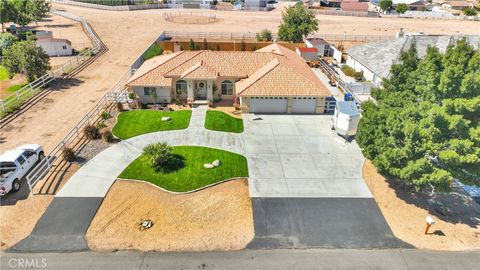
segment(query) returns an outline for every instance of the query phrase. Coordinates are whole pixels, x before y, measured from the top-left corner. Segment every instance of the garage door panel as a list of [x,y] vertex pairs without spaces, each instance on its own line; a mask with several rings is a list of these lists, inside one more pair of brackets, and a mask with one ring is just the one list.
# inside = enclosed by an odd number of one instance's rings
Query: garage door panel
[[287,111],[288,100],[289,99],[280,97],[276,98],[267,97],[261,98],[263,97],[254,97],[250,98],[250,112],[253,113],[286,113]]
[[316,113],[317,102],[317,98],[313,97],[294,97],[292,103],[292,113],[305,114],[312,114]]

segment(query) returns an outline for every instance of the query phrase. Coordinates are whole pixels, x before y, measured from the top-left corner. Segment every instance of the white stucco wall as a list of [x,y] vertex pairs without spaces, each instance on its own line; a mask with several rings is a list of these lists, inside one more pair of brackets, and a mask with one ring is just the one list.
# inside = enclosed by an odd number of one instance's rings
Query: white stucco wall
[[72,55],[73,51],[72,47],[68,44],[65,42],[55,42],[52,41],[48,42],[37,42],[37,47],[41,47],[46,53],[47,55],[52,56],[65,56]]
[[170,103],[171,101],[171,89],[168,87],[155,87],[157,95],[156,99],[152,96],[145,96],[144,91],[144,87],[135,86],[132,90],[136,93],[142,103]]
[[381,83],[382,78],[381,78],[374,73],[369,69],[357,61],[353,58],[349,56],[347,58],[346,64],[351,67],[356,71],[359,72],[359,71],[363,71],[363,75],[365,79],[377,85],[380,85]]

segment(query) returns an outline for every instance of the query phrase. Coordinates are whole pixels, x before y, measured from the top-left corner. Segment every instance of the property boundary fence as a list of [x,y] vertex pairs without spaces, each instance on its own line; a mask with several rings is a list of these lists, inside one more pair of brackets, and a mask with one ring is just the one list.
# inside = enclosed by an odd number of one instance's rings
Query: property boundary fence
[[96,4],[91,3],[81,2],[66,0],[52,0],[52,2],[60,4],[64,4],[74,6],[97,9],[115,11],[126,11],[135,10],[156,9],[161,9],[168,8],[168,4],[164,4],[158,3],[159,4],[141,5],[132,5],[116,6],[112,6]]
[[36,184],[48,174],[52,169],[58,165],[61,160],[62,153],[64,149],[69,148],[77,143],[83,136],[83,129],[88,125],[95,125],[100,121],[102,112],[106,111],[110,112],[116,102],[125,102],[128,98],[127,93],[124,92],[124,86],[132,74],[132,69],[129,69],[121,78],[97,103],[67,134],[46,156],[40,163],[25,176],[31,192]]
[[206,23],[212,23],[216,21],[216,16],[215,14],[196,12],[167,12],[163,14],[166,21],[173,22],[175,18],[185,17],[184,23],[195,23],[199,24]]
[[348,84],[344,82],[342,78],[331,68],[325,60],[321,59],[319,61],[320,67],[323,71],[333,78],[334,78],[338,85],[344,92],[345,93],[350,94],[354,99],[357,104],[361,104],[361,101],[355,92],[351,90],[348,86]]
[[418,19],[441,20],[460,20],[480,21],[480,17],[478,16],[456,16],[446,12],[423,11],[407,11],[403,14],[381,14],[380,16],[384,18],[403,18]]
[[[165,38],[190,39],[202,39],[235,40],[256,40],[256,33],[248,32],[189,32],[165,31],[163,34]],[[308,37],[318,37],[322,38],[326,40],[339,41],[378,41],[392,39],[395,37],[383,35],[367,35],[345,34],[313,34]],[[276,33],[272,34],[274,39],[278,39],[278,35]]]
[[82,17],[76,16],[63,12],[55,10],[51,10],[51,13],[71,19],[80,22],[85,32],[91,41],[93,46],[84,50],[74,57],[56,69],[47,72],[47,73],[19,89],[10,95],[0,100],[1,115],[2,117],[18,108],[20,106],[26,101],[34,96],[41,91],[43,87],[57,78],[66,75],[77,67],[78,67],[96,54],[102,49],[102,43],[96,34]]
[[325,15],[340,16],[344,16],[363,17],[378,17],[380,16],[378,12],[366,11],[368,12],[354,11],[332,10],[323,10],[309,9],[311,10],[317,15]]

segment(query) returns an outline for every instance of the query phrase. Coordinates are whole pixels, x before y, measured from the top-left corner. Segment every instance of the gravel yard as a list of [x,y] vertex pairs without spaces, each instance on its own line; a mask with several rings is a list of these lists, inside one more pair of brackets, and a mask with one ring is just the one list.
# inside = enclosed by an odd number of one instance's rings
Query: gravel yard
[[[145,182],[117,180],[109,191],[88,230],[86,236],[89,246],[92,250],[107,251],[122,249],[129,249],[147,251],[198,251],[221,250],[236,250],[243,249],[254,237],[252,206],[248,193],[247,180],[236,180],[217,185],[201,191],[184,195],[176,195],[165,192]],[[142,219],[151,219],[154,227],[140,232],[137,223]]]

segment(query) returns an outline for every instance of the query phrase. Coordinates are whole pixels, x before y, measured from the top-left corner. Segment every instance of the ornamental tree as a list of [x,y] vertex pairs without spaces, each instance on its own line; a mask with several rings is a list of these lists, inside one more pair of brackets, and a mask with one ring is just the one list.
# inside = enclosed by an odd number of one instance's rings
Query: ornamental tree
[[278,32],[279,39],[284,41],[295,42],[300,42],[306,37],[310,34],[316,32],[318,29],[318,21],[315,16],[313,12],[306,7],[301,3],[299,3],[294,6],[286,8],[282,13],[282,21],[279,27]]
[[16,74],[22,74],[26,76],[30,82],[41,76],[45,74],[51,67],[49,63],[49,57],[42,48],[36,47],[34,41],[21,41],[14,44],[6,49],[2,52],[3,56],[3,65],[7,68],[9,72],[9,76],[13,77],[15,73]]

